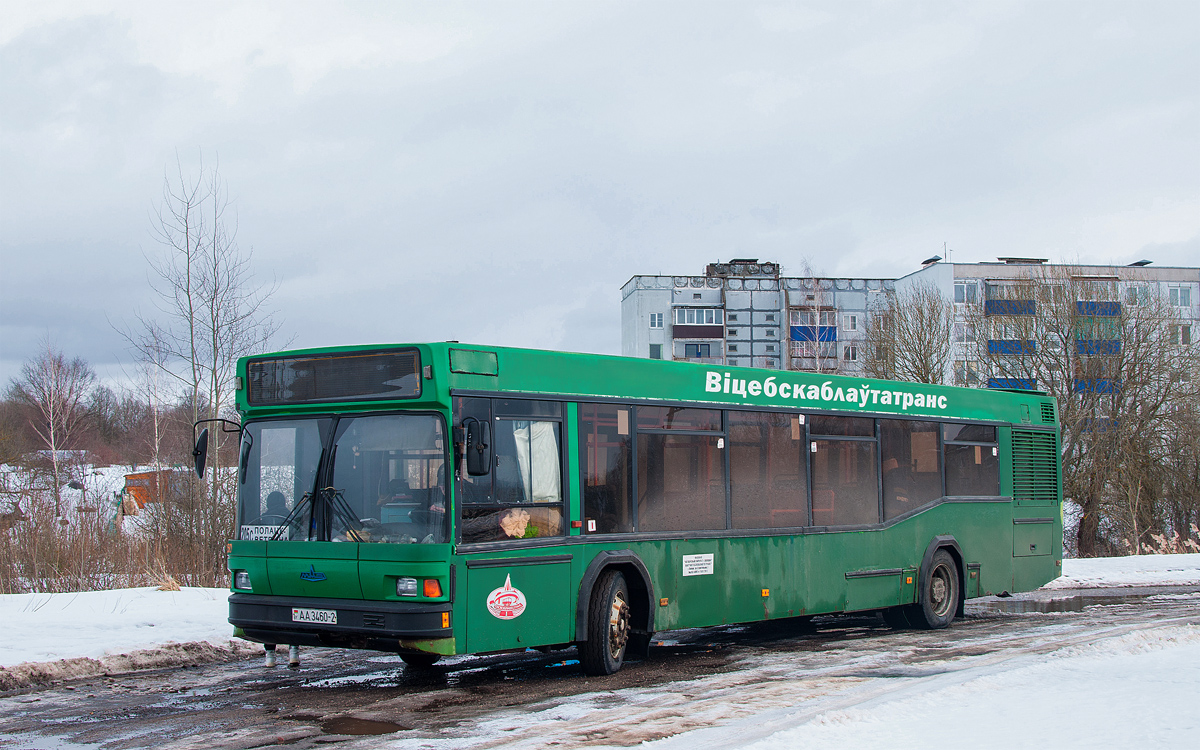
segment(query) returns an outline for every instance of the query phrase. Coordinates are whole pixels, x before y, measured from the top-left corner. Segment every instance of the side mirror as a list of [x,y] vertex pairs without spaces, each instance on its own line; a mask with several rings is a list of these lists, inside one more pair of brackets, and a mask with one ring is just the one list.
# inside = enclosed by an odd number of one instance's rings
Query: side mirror
[[492,454],[490,442],[490,425],[487,421],[482,422],[474,418],[463,419],[466,436],[464,450],[468,476],[484,476],[490,473],[492,458]]
[[203,479],[206,461],[208,445],[208,429],[206,428],[201,431],[194,448],[193,454],[195,469],[197,476],[201,479]]

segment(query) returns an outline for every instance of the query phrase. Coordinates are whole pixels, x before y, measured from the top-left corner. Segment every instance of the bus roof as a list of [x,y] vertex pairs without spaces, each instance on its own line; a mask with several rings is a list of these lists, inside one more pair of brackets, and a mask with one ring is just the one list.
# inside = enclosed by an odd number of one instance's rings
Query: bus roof
[[241,383],[250,383],[247,366],[253,361],[276,360],[308,361],[340,354],[407,350],[419,353],[417,396],[407,399],[330,401],[253,407],[247,402],[247,388],[237,390],[238,408],[246,416],[350,409],[411,407],[444,408],[452,393],[511,394],[532,397],[563,397],[581,400],[611,400],[849,413],[1022,423],[1047,426],[1058,425],[1054,399],[1040,392],[969,388],[893,381],[805,371],[775,370],[617,356],[442,342],[300,349],[242,358],[237,365]]

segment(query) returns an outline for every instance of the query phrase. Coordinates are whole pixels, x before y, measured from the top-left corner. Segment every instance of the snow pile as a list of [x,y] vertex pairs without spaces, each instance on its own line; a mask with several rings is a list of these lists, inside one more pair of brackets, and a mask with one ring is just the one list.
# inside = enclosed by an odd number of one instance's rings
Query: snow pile
[[1062,576],[1046,585],[1044,589],[1061,589],[1174,585],[1200,585],[1200,554],[1175,554],[1171,555],[1144,555],[1110,558],[1064,559]]
[[[1026,663],[968,670],[968,675],[954,673],[843,709],[833,709],[800,719],[795,725],[752,743],[737,736],[737,724],[716,731],[703,746],[770,750],[841,747],[927,748],[932,726],[941,738],[968,738],[972,748],[1007,748],[1023,746],[1110,748],[1192,746],[1200,720],[1195,698],[1200,692],[1200,626],[1182,625],[1104,639],[1093,645],[1064,649],[1049,656],[1030,657]],[[653,745],[675,746],[671,740]]]
[[96,659],[172,643],[204,642],[227,645],[233,632],[228,622],[227,589],[191,588],[171,592],[145,587],[141,588],[73,593],[0,595],[0,621],[5,623],[6,637],[0,641],[0,666],[6,667],[26,662],[39,662],[80,657]]

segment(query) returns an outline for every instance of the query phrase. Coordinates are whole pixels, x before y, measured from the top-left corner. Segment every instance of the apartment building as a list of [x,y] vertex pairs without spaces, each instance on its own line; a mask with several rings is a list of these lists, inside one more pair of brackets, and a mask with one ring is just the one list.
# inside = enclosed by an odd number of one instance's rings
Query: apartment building
[[709,264],[702,276],[634,275],[622,288],[622,353],[627,356],[694,361],[715,364],[856,374],[861,371],[859,344],[868,309],[894,288],[894,280],[878,278],[832,278],[805,276],[785,276],[779,263],[747,258]]
[[[1038,344],[1025,337],[1003,332],[1022,330],[1022,323],[1040,318],[1039,306],[1056,293],[1076,296],[1065,304],[1074,305],[1079,320],[1087,323],[1072,334],[1073,350],[1066,355],[1080,357],[1101,356],[1118,352],[1122,342],[1114,324],[1125,308],[1148,304],[1155,297],[1165,301],[1179,320],[1169,331],[1176,344],[1191,344],[1200,322],[1200,267],[1154,267],[1149,260],[1125,266],[1051,264],[1040,258],[1004,257],[994,262],[952,263],[930,258],[920,269],[895,281],[895,289],[902,292],[921,282],[935,285],[946,298],[954,301],[956,319],[953,329],[953,352],[945,381],[958,385],[984,385],[995,388],[1036,388],[1038,384],[992,372],[978,358],[984,341],[989,354],[1020,357]],[[980,320],[986,322],[987,331],[975,331]]]

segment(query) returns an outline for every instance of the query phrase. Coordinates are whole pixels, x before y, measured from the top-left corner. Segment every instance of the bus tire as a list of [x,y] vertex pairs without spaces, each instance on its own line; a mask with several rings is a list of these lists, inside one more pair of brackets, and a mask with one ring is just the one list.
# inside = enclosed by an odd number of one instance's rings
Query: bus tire
[[961,595],[957,565],[952,555],[944,549],[937,549],[930,563],[928,573],[921,582],[918,602],[910,612],[909,619],[914,625],[926,629],[937,629],[947,627],[956,615]]
[[631,612],[628,589],[624,575],[616,570],[607,570],[600,576],[591,592],[588,620],[588,640],[580,644],[580,660],[585,673],[594,676],[613,674],[621,668],[631,632]]
[[438,662],[440,658],[438,654],[418,653],[401,653],[400,658],[410,667],[420,670],[428,669]]

